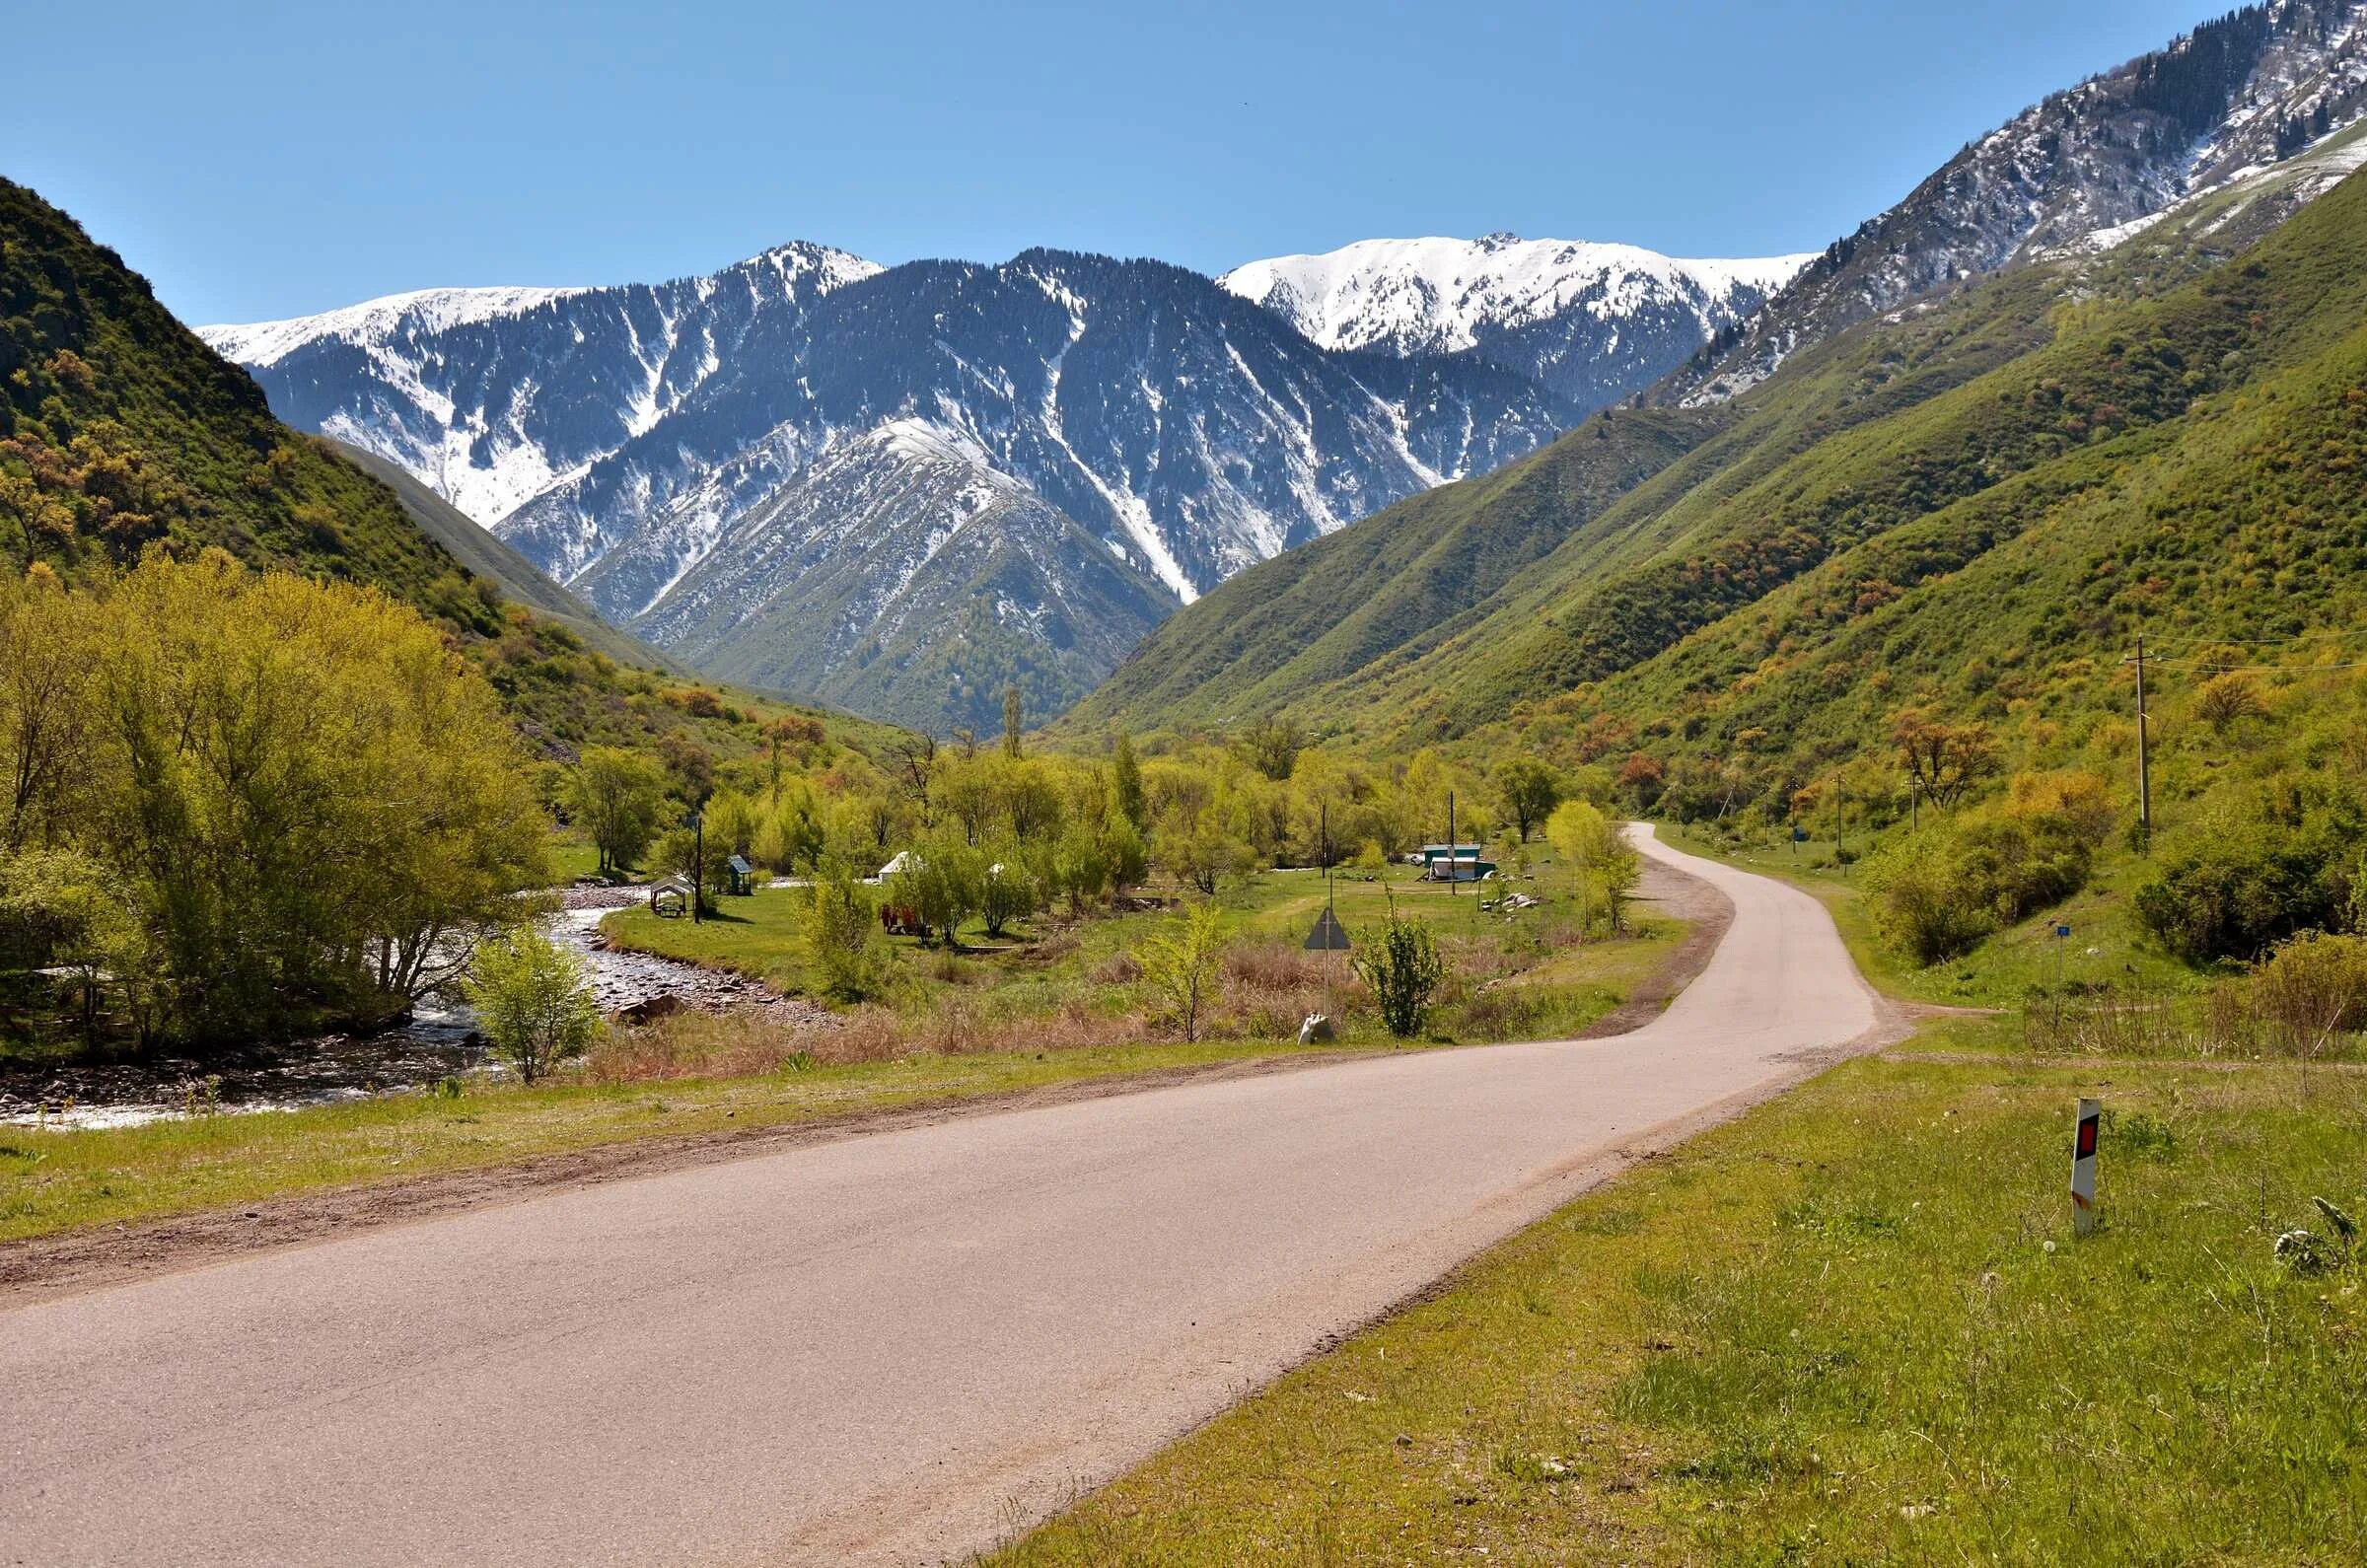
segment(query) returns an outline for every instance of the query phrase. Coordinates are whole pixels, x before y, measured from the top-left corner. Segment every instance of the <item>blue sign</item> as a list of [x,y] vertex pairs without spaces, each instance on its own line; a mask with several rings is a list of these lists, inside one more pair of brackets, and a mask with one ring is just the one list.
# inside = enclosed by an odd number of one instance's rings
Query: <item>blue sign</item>
[[2053,935],[2059,939],[2067,939],[2071,934],[2072,927],[2068,924],[2056,924],[2053,930]]

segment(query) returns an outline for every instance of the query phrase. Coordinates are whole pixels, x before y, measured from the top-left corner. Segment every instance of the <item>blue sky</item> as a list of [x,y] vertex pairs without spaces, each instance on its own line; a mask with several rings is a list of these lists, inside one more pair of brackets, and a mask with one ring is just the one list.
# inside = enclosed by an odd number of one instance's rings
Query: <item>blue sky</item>
[[15,90],[0,98],[0,171],[66,207],[154,280],[166,302],[193,322],[286,317],[408,288],[460,283],[600,284],[706,271],[792,237],[825,241],[889,263],[924,255],[999,259],[1035,244],[1152,255],[1204,270],[1373,236],[1485,233],[1622,241],[1692,256],[1814,249],[1895,200],[1965,142],[2048,92],[2160,43],[2230,0],[1757,0],[1415,5],[1212,0],[1164,5],[764,4],[523,6],[413,0],[401,7],[121,4],[22,7],[6,28]]

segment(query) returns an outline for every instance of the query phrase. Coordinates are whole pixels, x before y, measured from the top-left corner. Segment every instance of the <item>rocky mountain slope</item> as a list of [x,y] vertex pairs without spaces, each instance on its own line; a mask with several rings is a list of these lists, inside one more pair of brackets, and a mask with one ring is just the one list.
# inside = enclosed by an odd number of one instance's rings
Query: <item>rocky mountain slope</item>
[[[282,419],[391,459],[485,526],[654,426],[731,361],[779,355],[795,338],[809,309],[834,288],[879,271],[875,264],[825,247],[792,243],[706,277],[622,287],[442,289],[398,295],[308,318],[197,329],[214,350],[250,369]],[[543,553],[538,562],[564,579],[581,564]]]
[[472,575],[498,585],[504,598],[565,627],[591,646],[620,664],[683,675],[683,667],[627,631],[611,625],[577,597],[396,463],[378,454],[331,442],[338,457],[384,484],[415,526]]
[[1064,709],[1103,678],[1178,603],[1165,586],[989,463],[984,449],[955,430],[901,418],[842,444],[736,520],[721,541],[636,623],[652,637],[719,677],[809,693],[864,712],[934,729],[993,730],[1007,685],[1016,683],[1047,712]]
[[2139,222],[2183,199],[2288,157],[2367,111],[2367,7],[2359,0],[2276,0],[2236,10],[2158,50],[2051,96],[1967,147],[1898,204],[1831,246],[1744,324],[1729,328],[1683,373],[1653,395],[1701,403],[1732,396],[1766,379],[1792,352],[1923,294],[2085,243],[2089,236]]
[[1219,277],[1219,284],[1281,315],[1324,347],[1379,349],[1401,355],[1468,352],[1541,383],[1587,413],[1641,391],[1686,361],[1718,333],[1739,323],[1815,257],[1811,254],[1741,260],[1686,260],[1633,247],[1494,235],[1476,239],[1370,240],[1322,254],[1284,256],[1250,262]]

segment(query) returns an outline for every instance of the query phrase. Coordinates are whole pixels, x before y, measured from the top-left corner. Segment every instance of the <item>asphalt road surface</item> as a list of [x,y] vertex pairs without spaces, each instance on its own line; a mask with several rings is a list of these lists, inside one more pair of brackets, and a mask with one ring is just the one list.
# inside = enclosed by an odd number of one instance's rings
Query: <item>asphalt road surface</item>
[[43,1564],[736,1563],[958,1560],[1126,1466],[1617,1167],[1622,1152],[1663,1143],[1778,1089],[1877,1025],[1876,1009],[1821,905],[1786,887],[1645,843],[1732,898],[1735,920],[1705,971],[1656,1021],[1628,1034],[1588,1041],[1430,1051],[972,1117],[594,1186],[232,1261],[0,1313],[0,1562]]

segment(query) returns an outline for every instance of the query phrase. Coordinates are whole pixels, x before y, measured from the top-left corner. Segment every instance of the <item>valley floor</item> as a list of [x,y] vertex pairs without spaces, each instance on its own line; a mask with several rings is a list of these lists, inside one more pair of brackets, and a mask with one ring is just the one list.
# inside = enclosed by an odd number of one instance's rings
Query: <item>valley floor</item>
[[[994,1564],[1488,1561],[2358,1561],[2367,1551],[2367,1274],[2311,1200],[2367,1213],[2367,1074],[2287,1064],[2188,1066],[2023,1057],[2011,1026],[1963,1019],[1928,1029],[1917,1051],[1855,1061],[1581,1198],[1462,1271],[1449,1286],[1257,1393],[1147,1465],[988,1560]],[[2074,1243],[2065,1188],[2074,1099],[2100,1093],[2106,1105],[2099,1234]],[[2328,1245],[2323,1273],[2279,1265],[2278,1236],[2307,1227]]]
[[1633,1160],[1788,1084],[1875,1032],[1879,1013],[1814,903],[1774,884],[1690,862],[1735,903],[1734,925],[1701,976],[1646,1028],[1598,1041],[1415,1052],[940,1123],[564,1192],[7,1309],[0,1349],[0,1415],[25,1443],[0,1489],[0,1532],[41,1543],[46,1560],[515,1561],[646,1561],[654,1557],[929,1560],[968,1550],[1145,1456],[1469,1255]]

